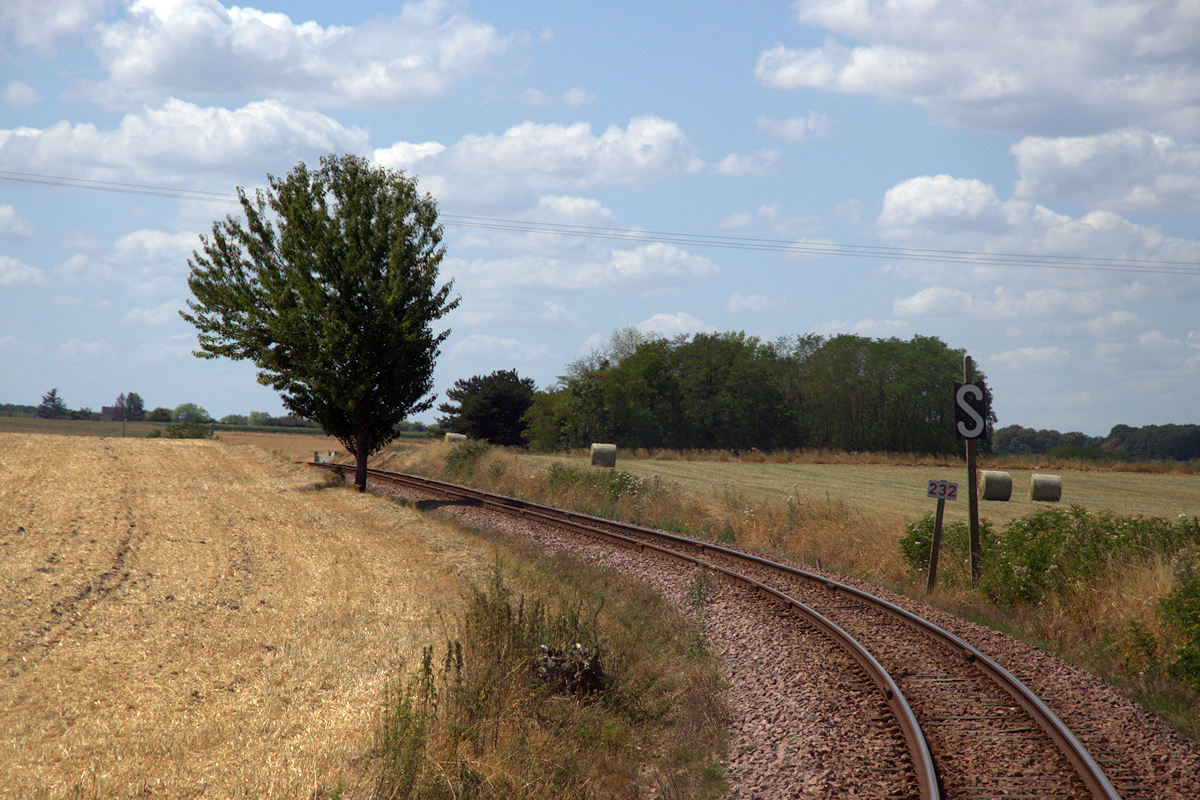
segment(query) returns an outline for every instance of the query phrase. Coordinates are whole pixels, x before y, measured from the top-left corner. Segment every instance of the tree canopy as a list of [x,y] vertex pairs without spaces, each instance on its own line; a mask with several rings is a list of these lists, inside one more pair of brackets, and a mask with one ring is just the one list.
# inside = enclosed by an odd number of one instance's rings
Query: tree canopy
[[524,416],[533,401],[535,386],[532,379],[520,377],[515,370],[509,369],[459,380],[446,393],[450,402],[441,404],[437,409],[447,415],[438,422],[448,430],[500,445],[516,446],[524,443]]
[[203,423],[213,421],[208,411],[202,407],[194,403],[183,403],[176,407],[171,414],[172,421],[179,423]]
[[[961,378],[963,351],[951,349],[935,337],[915,336],[909,341],[842,335],[826,338],[809,334],[768,343],[740,332],[704,333],[668,339],[619,330],[610,346],[570,366],[556,388],[538,394],[526,417],[531,448],[547,450],[582,446],[595,441],[613,442],[623,447],[772,450],[807,447],[845,450],[944,453],[959,449],[953,426],[953,381]],[[994,420],[986,377],[978,371],[975,379],[984,384],[989,428]]]
[[346,155],[323,157],[317,171],[300,163],[283,179],[268,175],[269,188],[250,197],[239,187],[242,217],[218,221],[190,260],[189,286],[194,296],[182,316],[199,330],[199,356],[251,360],[258,368],[258,380],[280,392],[284,405],[295,415],[315,421],[357,458],[356,483],[365,489],[367,457],[393,439],[395,425],[410,414],[430,409],[434,361],[449,330],[434,331],[433,324],[459,304],[450,297],[451,283],[438,286],[438,268],[445,252],[434,198],[418,193],[416,180],[398,172],[371,166],[364,158]]
[[1118,423],[1106,436],[1091,436],[1075,431],[1064,433],[1050,429],[1034,429],[1016,425],[1009,425],[996,430],[994,446],[997,452],[1020,454],[1046,454],[1057,457],[1092,459],[1181,460],[1200,458],[1200,425],[1190,424],[1145,425],[1137,428]]

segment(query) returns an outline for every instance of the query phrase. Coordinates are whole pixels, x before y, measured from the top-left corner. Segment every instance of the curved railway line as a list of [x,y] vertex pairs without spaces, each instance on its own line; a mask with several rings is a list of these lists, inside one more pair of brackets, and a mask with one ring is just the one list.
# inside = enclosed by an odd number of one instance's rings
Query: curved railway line
[[[903,755],[895,755],[885,769],[893,774],[888,796],[977,799],[1084,798],[1111,800],[1150,797],[1132,766],[1110,763],[1119,791],[1083,743],[1046,704],[1005,668],[957,635],[891,602],[819,574],[710,542],[548,507],[430,479],[370,469],[369,483],[483,509],[629,549],[645,557],[665,558],[710,572],[789,612],[836,644],[875,688],[891,719],[878,721],[879,736],[902,742]],[[313,464],[332,470],[337,464]]]

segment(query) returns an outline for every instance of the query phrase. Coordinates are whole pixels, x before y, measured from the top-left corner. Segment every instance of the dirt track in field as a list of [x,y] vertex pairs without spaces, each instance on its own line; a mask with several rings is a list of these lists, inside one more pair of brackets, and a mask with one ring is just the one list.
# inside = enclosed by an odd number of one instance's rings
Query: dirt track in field
[[209,442],[0,434],[0,797],[320,797],[341,783],[353,790],[371,741],[372,718],[388,678],[402,662],[415,663],[423,646],[444,641],[460,602],[461,578],[483,576],[493,557],[482,544],[420,518],[414,512],[373,496],[328,488],[322,476],[253,447]]

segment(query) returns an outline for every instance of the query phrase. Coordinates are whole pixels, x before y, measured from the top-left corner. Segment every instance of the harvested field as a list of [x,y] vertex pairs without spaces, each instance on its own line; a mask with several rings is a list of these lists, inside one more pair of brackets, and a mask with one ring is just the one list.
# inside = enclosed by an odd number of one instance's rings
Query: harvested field
[[[828,497],[854,507],[892,510],[912,519],[934,510],[936,502],[925,497],[928,479],[943,479],[958,482],[961,501],[946,503],[947,520],[967,519],[965,467],[908,466],[881,464],[742,463],[733,462],[640,460],[619,457],[616,468],[641,476],[657,476],[704,495],[733,487],[751,496],[767,498],[796,497]],[[1200,474],[1162,474],[1107,471],[1076,471],[1041,469],[1008,469],[1013,481],[1012,499],[1007,502],[980,502],[980,516],[1000,524],[1054,504],[1034,502],[1029,498],[1030,478],[1036,472],[1050,472],[1062,476],[1062,506],[1081,505],[1093,511],[1107,510],[1120,514],[1167,517],[1200,515]],[[558,461],[586,469],[586,456],[525,456],[543,465]]]
[[324,797],[340,783],[353,790],[371,741],[373,718],[391,668],[418,660],[422,645],[444,641],[460,598],[461,579],[485,575],[493,558],[480,541],[470,540],[376,496],[327,490],[323,477],[252,447],[210,442],[0,434],[0,764],[0,798]]
[[331,451],[337,454],[338,460],[353,460],[345,451],[344,447],[337,439],[328,436],[308,433],[282,433],[248,432],[224,430],[216,433],[216,439],[224,443],[254,445],[269,453],[284,457],[295,462],[304,463],[313,460],[314,450],[324,456]]

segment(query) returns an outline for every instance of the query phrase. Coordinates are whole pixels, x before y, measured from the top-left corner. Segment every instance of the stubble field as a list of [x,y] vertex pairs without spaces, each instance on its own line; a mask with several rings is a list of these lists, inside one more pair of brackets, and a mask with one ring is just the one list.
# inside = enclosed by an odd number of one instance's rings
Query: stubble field
[[419,660],[421,646],[444,640],[461,597],[461,580],[485,575],[493,556],[481,545],[381,498],[327,489],[321,476],[255,447],[214,442],[0,434],[0,797],[280,797],[325,797],[339,785],[351,788],[363,780],[362,767],[385,684],[401,663]]
[[[846,463],[746,463],[731,461],[632,459],[620,459],[616,467],[639,476],[657,476],[702,496],[732,488],[756,498],[811,497],[832,499],[857,509],[894,512],[911,521],[936,508],[936,502],[925,496],[928,479],[951,480],[959,484],[960,500],[946,503],[946,519],[967,519],[967,479],[965,466],[912,466],[900,464]],[[1165,517],[1200,515],[1200,474],[1118,472],[1097,470],[1015,469],[996,467],[1010,473],[1013,483],[1012,499],[1008,502],[980,501],[980,516],[999,524],[1051,505],[1029,499],[1030,478],[1035,472],[1053,474],[1062,477],[1062,506],[1080,505],[1093,511],[1109,510],[1117,514]],[[584,456],[528,456],[542,465],[557,461],[583,467],[588,463]]]

